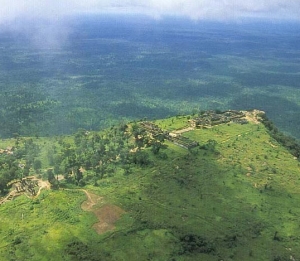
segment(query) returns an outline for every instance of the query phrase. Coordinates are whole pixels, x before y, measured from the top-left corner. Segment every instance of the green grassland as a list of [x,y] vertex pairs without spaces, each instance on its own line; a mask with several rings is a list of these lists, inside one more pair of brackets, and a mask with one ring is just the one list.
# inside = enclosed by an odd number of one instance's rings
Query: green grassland
[[[195,129],[182,135],[199,142],[199,146],[189,150],[180,147],[166,140],[158,153],[153,153],[151,145],[140,148],[146,160],[135,159],[127,164],[128,168],[124,168],[120,162],[111,155],[119,151],[128,150],[137,147],[132,133],[123,144],[121,134],[114,127],[98,133],[102,140],[108,139],[104,155],[110,155],[107,161],[104,175],[97,176],[92,168],[83,172],[84,183],[73,181],[60,181],[58,189],[45,190],[35,199],[28,198],[23,195],[0,206],[0,260],[171,260],[205,260],[209,261],[226,260],[298,260],[300,251],[299,225],[300,175],[299,161],[271,137],[263,124],[250,123],[242,125],[235,123],[225,124],[206,129]],[[47,138],[32,138],[39,148],[34,160],[41,160],[42,167],[38,172],[47,179],[47,169],[54,166],[50,163],[49,151],[55,150],[54,156],[65,155],[67,149],[79,156],[77,144],[89,143],[89,139],[78,139],[79,135],[75,135]],[[81,205],[87,198],[82,188],[104,198],[102,204],[116,205],[125,212],[115,224],[115,229],[98,235],[92,226],[98,221],[94,213],[82,210]],[[191,116],[178,116],[155,121],[163,130],[174,130],[186,127]],[[15,139],[1,141],[0,147],[15,146]],[[62,165],[66,163],[62,160],[59,174],[65,174]],[[127,128],[133,132],[135,123],[131,123]],[[30,167],[30,174],[35,174],[35,170]]]

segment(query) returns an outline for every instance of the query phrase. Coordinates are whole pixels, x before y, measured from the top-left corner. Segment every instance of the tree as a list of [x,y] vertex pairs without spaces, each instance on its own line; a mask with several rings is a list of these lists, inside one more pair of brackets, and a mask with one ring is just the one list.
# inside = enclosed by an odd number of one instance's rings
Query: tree
[[125,164],[123,165],[124,175],[129,175],[131,172],[130,165],[129,164]]
[[162,145],[160,142],[155,141],[152,145],[151,148],[151,152],[152,150],[153,154],[156,154],[154,155],[158,154],[160,149],[161,149]]
[[80,169],[79,168],[75,168],[74,175],[75,173],[75,178],[77,182],[78,184],[79,182],[83,177],[83,175]]
[[7,185],[8,181],[4,176],[0,175],[0,195],[3,194],[5,194],[6,193],[8,188],[7,189],[6,183]]
[[38,173],[39,173],[39,171],[42,167],[42,163],[39,159],[35,159],[37,160],[34,160],[33,165],[34,170]]
[[53,169],[47,169],[47,173],[46,171],[47,175],[47,178],[48,180],[51,184],[54,183],[55,179],[54,172],[53,174]]
[[54,173],[57,175],[61,173],[60,166],[58,165],[54,165]]
[[52,189],[58,189],[59,187],[59,183],[57,179],[55,178],[52,167],[51,169],[47,169],[47,177]]
[[146,152],[139,150],[135,153],[134,152],[133,159],[133,163],[138,164],[142,166],[145,166],[150,164],[149,156]]
[[51,149],[47,151],[47,157],[48,159],[49,165],[53,166],[54,164],[54,151],[55,150]]
[[30,165],[26,164],[23,169],[23,176],[28,176],[30,172]]
[[208,140],[206,144],[202,145],[200,148],[214,152],[216,151],[216,149],[217,141],[211,139],[209,140]]

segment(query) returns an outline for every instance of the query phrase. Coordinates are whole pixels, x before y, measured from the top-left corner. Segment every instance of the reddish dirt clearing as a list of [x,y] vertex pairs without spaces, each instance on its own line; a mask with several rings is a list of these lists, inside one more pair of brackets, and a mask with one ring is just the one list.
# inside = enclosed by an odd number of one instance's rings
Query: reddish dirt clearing
[[120,207],[113,205],[106,205],[102,207],[94,211],[94,212],[97,217],[99,221],[93,225],[93,227],[97,232],[98,234],[102,234],[108,231],[114,230],[115,228],[114,224],[121,216],[124,212]]
[[[126,212],[119,207],[114,205],[109,204],[103,205],[104,202],[103,197],[101,197],[95,194],[89,192],[85,190],[82,190],[86,193],[87,197],[87,200],[82,203],[81,208],[85,211],[90,211],[94,213],[98,219],[98,222],[93,225],[93,227],[99,235],[104,233],[115,229],[115,223],[121,216],[121,215]],[[98,206],[101,205],[103,206]]]

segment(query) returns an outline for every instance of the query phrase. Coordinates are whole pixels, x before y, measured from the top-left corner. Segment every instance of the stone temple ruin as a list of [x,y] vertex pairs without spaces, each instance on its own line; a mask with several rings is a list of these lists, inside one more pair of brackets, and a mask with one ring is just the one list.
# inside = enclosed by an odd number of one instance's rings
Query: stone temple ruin
[[170,135],[168,140],[169,140],[175,144],[186,149],[190,149],[198,146],[199,144],[199,143],[188,138],[180,135],[178,135],[173,137],[171,136]]
[[[236,110],[230,110],[222,112],[220,111],[214,111],[210,110],[201,113],[196,117],[188,121],[189,127],[185,130],[184,130],[179,134],[180,131],[177,131],[177,133],[170,133],[161,129],[153,123],[148,121],[141,122],[140,125],[143,129],[149,133],[154,137],[156,137],[159,135],[163,135],[165,139],[166,139],[179,146],[184,148],[189,149],[193,148],[199,145],[199,143],[181,135],[181,133],[191,130],[195,129],[199,129],[210,128],[217,125],[222,124],[231,123],[246,124],[248,123],[247,116],[249,112],[240,111]],[[258,113],[254,113],[255,115]]]
[[245,118],[245,113],[241,111],[233,110],[227,110],[229,111],[222,112],[210,111],[206,111],[202,113],[197,117],[193,119],[189,120],[191,127],[198,128],[209,128],[216,125],[223,124],[231,122],[242,124],[247,124],[248,122]]
[[17,193],[26,192],[30,194],[31,196],[35,196],[36,194],[35,187],[38,187],[38,181],[36,180],[31,180],[27,178],[28,179],[22,179],[21,181],[14,184],[13,183],[13,188],[15,189]]
[[14,198],[23,194],[25,194],[30,197],[33,197],[37,195],[37,192],[39,188],[39,181],[33,176],[29,177],[23,178],[19,180],[14,180],[7,184],[8,186],[12,186],[12,189],[8,195],[0,201],[0,205],[6,202],[14,199]]

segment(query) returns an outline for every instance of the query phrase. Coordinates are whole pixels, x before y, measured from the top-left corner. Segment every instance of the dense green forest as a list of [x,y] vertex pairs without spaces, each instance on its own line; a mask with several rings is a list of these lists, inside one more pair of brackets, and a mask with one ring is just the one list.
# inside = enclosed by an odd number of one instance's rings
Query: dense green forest
[[[185,20],[171,21],[165,20],[159,21],[143,18],[121,18],[117,24],[115,18],[107,16],[69,21],[70,33],[55,45],[47,44],[46,40],[40,38],[41,44],[37,45],[26,32],[0,31],[0,137],[4,138],[11,137],[15,133],[25,136],[51,136],[74,133],[81,128],[91,131],[96,131],[125,122],[144,118],[155,119],[212,109],[226,110],[231,109],[246,110],[256,108],[267,112],[269,118],[275,123],[279,130],[298,139],[300,122],[299,59],[298,36],[299,26],[286,24],[247,24],[240,26],[236,24],[208,23],[192,23]],[[37,26],[31,29],[39,31],[41,27]],[[46,31],[48,25],[42,25]]]
[[[191,115],[184,115],[153,121],[134,121],[113,126],[101,131],[78,130],[74,135],[49,137],[24,137],[17,134],[12,138],[2,140],[0,144],[1,190],[0,260],[193,260],[287,260],[299,258],[298,216],[299,212],[299,156],[299,144],[280,133],[264,114],[224,112],[218,110]],[[194,125],[193,121],[211,125]]]

